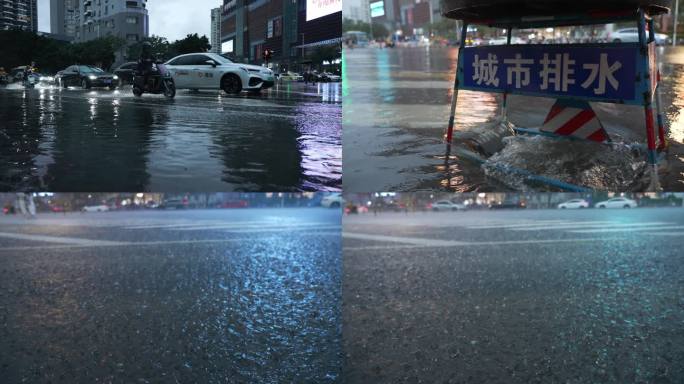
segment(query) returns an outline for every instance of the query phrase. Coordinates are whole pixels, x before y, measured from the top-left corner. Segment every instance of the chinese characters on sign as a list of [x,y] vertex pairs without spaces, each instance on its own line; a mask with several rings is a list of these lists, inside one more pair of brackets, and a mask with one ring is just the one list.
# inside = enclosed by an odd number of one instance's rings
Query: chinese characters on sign
[[637,97],[636,69],[638,52],[635,47],[609,47],[603,48],[567,46],[528,46],[491,47],[465,48],[463,54],[462,88],[485,91],[506,91],[512,93],[532,94],[596,99],[636,101]]

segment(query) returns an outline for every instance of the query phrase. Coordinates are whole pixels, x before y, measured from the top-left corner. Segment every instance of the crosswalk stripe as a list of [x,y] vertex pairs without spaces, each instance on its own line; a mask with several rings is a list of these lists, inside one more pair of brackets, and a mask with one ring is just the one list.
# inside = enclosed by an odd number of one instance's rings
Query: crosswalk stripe
[[402,237],[378,235],[374,235],[359,233],[343,232],[342,235],[345,238],[363,240],[367,240],[383,242],[398,243],[423,246],[435,246],[439,247],[446,246],[456,246],[469,244],[465,242],[422,238]]
[[669,226],[655,226],[651,227],[619,228],[600,228],[580,230],[573,230],[567,231],[573,233],[601,233],[624,232],[635,232],[639,231],[646,232],[665,230],[678,229],[684,229],[684,226],[678,225],[671,225]]
[[[593,223],[597,222],[579,222],[560,220],[556,220],[554,221],[548,221],[520,222],[507,223],[495,224],[482,225],[470,226],[466,226],[466,228],[471,229],[490,229],[507,228],[530,227],[545,225],[568,224]],[[611,223],[606,221],[600,223]]]
[[[126,229],[163,229],[167,228],[188,227],[214,225],[226,225],[226,222],[214,222],[208,221],[206,222],[188,222],[168,224],[153,224],[141,225],[129,226],[123,227]],[[261,224],[268,223],[263,221],[246,221],[244,222],[234,222],[230,224],[232,225],[239,226],[244,225]]]
[[248,225],[223,224],[217,225],[210,225],[195,227],[191,227],[169,228],[169,230],[188,231],[213,230],[212,229],[220,230],[218,229],[229,229],[234,228],[243,229],[246,231],[252,231],[248,228],[260,229],[267,228],[287,228],[289,229],[301,227],[314,227],[324,225],[324,223],[290,223],[288,224],[270,224]]
[[601,227],[618,228],[641,227],[650,227],[657,226],[670,225],[675,224],[670,222],[657,222],[635,223],[616,223],[613,222],[609,223],[602,223],[588,224],[590,223],[581,224],[550,226],[542,226],[522,228],[511,228],[512,231],[529,231],[552,230],[583,228]]
[[96,240],[80,238],[50,236],[40,235],[19,234],[15,233],[0,232],[0,237],[41,242],[47,242],[65,244],[87,246],[101,246],[122,245],[129,244],[126,242],[111,241],[101,240]]
[[314,231],[334,229],[341,229],[341,225],[329,225],[327,226],[323,225],[319,225],[315,228],[297,227],[290,227],[286,228],[280,227],[269,228],[253,229],[242,229],[228,230],[225,232],[234,233],[251,233],[274,232],[280,232],[303,231]]

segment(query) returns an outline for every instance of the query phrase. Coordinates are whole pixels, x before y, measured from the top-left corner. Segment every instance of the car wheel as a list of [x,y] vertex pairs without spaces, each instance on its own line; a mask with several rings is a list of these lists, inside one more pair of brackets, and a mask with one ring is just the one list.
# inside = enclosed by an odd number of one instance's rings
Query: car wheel
[[625,206],[622,208],[628,209],[632,207],[629,205],[623,205]]
[[60,78],[59,81],[62,88],[67,89],[68,87],[67,82],[63,79]]
[[617,43],[621,43],[622,42],[621,39],[614,39],[614,41],[612,42]]
[[135,85],[133,87],[133,92],[134,96],[138,97],[142,96],[143,92],[143,90],[139,87]]
[[566,209],[566,207],[564,206],[559,207],[562,209]]
[[226,74],[222,79],[221,84],[221,88],[228,94],[238,94],[242,91],[242,86],[240,78],[234,74]]
[[332,204],[331,202],[330,208],[340,208],[340,206],[341,206],[339,202],[333,202]]
[[603,209],[607,207],[604,205],[599,205],[598,208],[599,208]]
[[85,79],[83,79],[81,83],[82,88],[85,89],[90,89],[90,85],[88,81]]

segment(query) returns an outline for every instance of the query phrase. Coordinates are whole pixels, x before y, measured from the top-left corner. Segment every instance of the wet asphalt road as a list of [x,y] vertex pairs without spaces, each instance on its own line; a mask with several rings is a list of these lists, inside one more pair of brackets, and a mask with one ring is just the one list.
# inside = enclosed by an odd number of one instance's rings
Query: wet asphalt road
[[339,380],[341,365],[340,278],[340,211],[311,208],[307,209],[268,209],[160,212],[119,212],[39,216],[38,220],[26,221],[18,217],[0,217],[0,375],[2,383],[74,383],[78,382],[175,383],[207,382],[216,383],[324,383]]
[[31,190],[76,191],[187,191],[266,191],[341,190],[341,87],[339,83],[308,85],[301,83],[283,83],[258,95],[229,96],[220,91],[202,91],[198,93],[180,89],[175,99],[169,101],[160,95],[147,95],[135,99],[129,86],[116,91],[103,90],[61,89],[49,86],[27,91],[16,85],[0,89],[0,191]]
[[346,359],[343,374],[350,383],[656,383],[681,383],[684,376],[684,263],[681,250],[684,246],[684,207],[657,209],[557,211],[521,211],[368,215],[344,218],[343,341]]
[[[506,183],[486,176],[479,164],[453,155],[445,166],[445,146],[441,138],[448,124],[458,48],[450,47],[399,47],[394,49],[358,48],[344,50],[343,130],[345,147],[344,158],[345,192],[381,191],[448,190],[457,192],[514,190],[513,182]],[[661,170],[661,183],[664,191],[684,191],[684,103],[684,48],[658,48],[661,59],[660,69],[663,76],[662,93],[665,117],[670,130],[670,150],[666,169]],[[466,91],[460,91],[457,112],[456,131],[491,131],[499,120],[501,100],[499,95]],[[644,108],[591,103],[612,138],[617,141],[645,143]],[[509,98],[509,120],[519,127],[537,127],[541,125],[554,101],[550,99],[519,96]],[[568,142],[550,143],[548,152],[530,156],[526,169],[536,171],[540,164],[566,161]],[[614,181],[589,186],[598,189],[642,191],[644,182],[627,185]],[[620,167],[611,165],[598,173],[617,174],[621,171],[627,173],[639,166],[626,161]],[[603,146],[595,145],[588,152],[606,150]],[[545,190],[550,187],[536,185],[531,190]],[[574,168],[572,162],[566,166],[572,172]]]

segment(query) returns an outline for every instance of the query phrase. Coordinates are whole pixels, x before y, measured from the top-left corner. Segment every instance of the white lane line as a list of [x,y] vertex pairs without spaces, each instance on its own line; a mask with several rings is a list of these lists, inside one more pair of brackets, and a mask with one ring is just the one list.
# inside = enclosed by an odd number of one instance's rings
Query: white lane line
[[641,227],[650,227],[668,225],[673,225],[676,223],[668,222],[656,222],[634,223],[617,223],[613,222],[608,224],[583,224],[548,226],[542,226],[522,228],[512,228],[509,230],[516,231],[528,231],[551,230],[573,229],[578,228],[588,228],[599,227],[618,228]]
[[285,228],[281,227],[270,228],[252,229],[244,229],[226,230],[226,232],[233,233],[253,233],[276,232],[304,231],[313,231],[333,229],[341,229],[340,225],[320,225],[315,228],[297,227],[289,227]]
[[435,246],[440,247],[447,246],[454,246],[467,245],[468,243],[464,242],[422,238],[402,237],[389,236],[365,234],[359,233],[343,232],[341,237],[351,239],[366,240],[395,243],[399,243],[423,246]]
[[282,229],[286,228],[291,229],[310,227],[325,226],[325,223],[289,223],[287,224],[271,224],[249,225],[232,224],[210,225],[206,226],[181,228],[170,229],[168,230],[187,231],[212,230],[213,229],[228,229],[237,228],[246,232],[250,231],[250,228],[256,229],[273,228]]
[[508,228],[523,227],[534,226],[538,226],[547,224],[551,225],[560,224],[564,224],[577,223],[572,221],[562,220],[554,220],[552,221],[542,221],[520,222],[504,222],[496,224],[476,225],[465,226],[465,228],[472,229],[487,229]]
[[650,235],[665,236],[680,236],[684,237],[684,232],[648,232],[646,233]]
[[[168,224],[149,224],[143,225],[127,226],[123,228],[128,229],[163,229],[167,228],[188,227],[202,226],[213,225],[228,225],[224,222],[215,222],[208,221],[200,222],[194,221],[196,222],[188,222]],[[263,221],[245,221],[243,222],[232,222],[231,225],[242,225],[263,224],[270,223]]]
[[599,228],[595,229],[579,230],[572,230],[567,232],[576,233],[601,233],[624,232],[638,232],[638,231],[651,233],[653,231],[665,230],[676,229],[684,229],[684,226],[678,225],[674,225],[670,226],[657,226],[644,228],[640,227],[634,228],[605,228],[601,229]]
[[503,241],[481,242],[465,242],[458,244],[443,244],[405,245],[401,245],[367,246],[353,247],[343,246],[343,252],[352,251],[383,250],[396,249],[436,248],[461,247],[490,246],[526,245],[531,244],[539,244],[543,245],[548,244],[552,245],[560,243],[570,243],[597,242],[620,241],[624,241],[624,238],[615,237],[613,238],[583,238],[561,239],[537,240],[517,240]]
[[20,234],[14,233],[0,232],[0,237],[31,241],[46,242],[75,245],[96,246],[125,245],[126,242],[100,240],[96,240],[80,238],[63,237],[39,235]]
[[[149,246],[172,245],[206,244],[240,242],[244,242],[257,243],[263,239],[256,239],[252,237],[246,238],[219,239],[205,239],[183,240],[159,241],[135,242],[91,242],[75,243],[68,245],[25,246],[5,247],[0,248],[0,252],[5,251],[19,251],[42,250],[71,249],[93,248],[100,247],[138,247]],[[297,236],[324,236],[339,237],[340,231],[322,231],[320,232],[312,232],[297,234]]]

